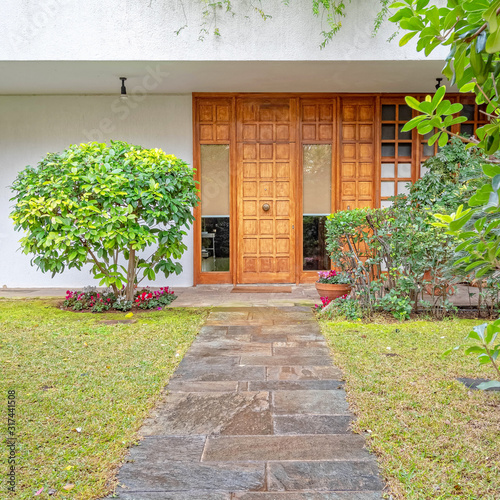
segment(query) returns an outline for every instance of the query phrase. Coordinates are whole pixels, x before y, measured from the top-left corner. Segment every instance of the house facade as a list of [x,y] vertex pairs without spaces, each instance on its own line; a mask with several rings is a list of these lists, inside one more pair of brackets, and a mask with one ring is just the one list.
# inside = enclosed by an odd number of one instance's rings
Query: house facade
[[[187,286],[217,283],[297,283],[314,281],[317,271],[329,268],[324,231],[325,217],[336,210],[389,205],[388,197],[407,191],[407,184],[421,176],[421,164],[435,152],[416,132],[401,132],[402,126],[412,115],[404,100],[405,95],[423,96],[434,91],[446,54],[437,52],[426,58],[410,44],[400,49],[396,40],[388,41],[395,28],[388,22],[372,37],[378,2],[359,0],[349,5],[341,31],[321,50],[322,18],[312,16],[310,2],[272,3],[266,21],[254,13],[252,4],[235,4],[236,15],[218,13],[217,17],[205,17],[200,3],[164,0],[128,0],[118,7],[115,2],[63,0],[3,0],[0,15],[0,153],[0,287],[82,287],[92,282],[88,272],[70,270],[53,278],[30,266],[30,257],[18,252],[20,234],[15,232],[8,216],[11,208],[9,185],[21,169],[40,160],[46,154],[79,142],[119,140],[162,149],[194,165],[200,186],[201,205],[195,209],[196,222],[185,237],[188,250],[182,258],[183,274],[156,281],[155,285]],[[472,100],[454,94],[451,99],[463,101],[468,119],[461,129],[471,134],[482,120]],[[120,77],[125,77],[128,99],[120,99]]]

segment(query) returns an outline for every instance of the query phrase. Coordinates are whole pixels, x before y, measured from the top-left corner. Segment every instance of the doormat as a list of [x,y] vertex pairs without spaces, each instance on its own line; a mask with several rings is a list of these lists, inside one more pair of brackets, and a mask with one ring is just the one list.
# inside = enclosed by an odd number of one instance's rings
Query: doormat
[[230,293],[292,293],[292,288],[289,286],[234,286]]

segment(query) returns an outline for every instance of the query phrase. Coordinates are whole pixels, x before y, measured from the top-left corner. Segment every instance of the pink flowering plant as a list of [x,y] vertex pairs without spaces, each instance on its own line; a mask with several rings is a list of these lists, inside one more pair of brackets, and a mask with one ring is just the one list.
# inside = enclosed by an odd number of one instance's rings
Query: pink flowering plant
[[328,271],[318,271],[318,278],[317,282],[323,284],[351,284],[351,278],[347,273],[343,272],[338,272],[335,270]]
[[63,303],[64,307],[70,308],[76,311],[89,310],[92,312],[102,312],[111,309],[116,301],[116,295],[109,290],[99,291],[94,287],[86,287],[81,291],[73,291],[67,290],[65,300]]
[[168,305],[177,298],[172,290],[169,289],[169,287],[161,287],[159,290],[151,291],[149,289],[143,290],[140,292],[136,292],[134,302],[136,306],[142,309],[156,309],[160,310],[164,307]]
[[321,304],[315,304],[315,310],[320,316],[330,320],[337,319],[343,319],[351,321],[360,320],[363,315],[359,302],[354,298],[349,297],[348,294],[342,296],[332,300],[327,297],[321,297]]
[[100,291],[95,287],[86,287],[81,291],[67,291],[63,306],[74,311],[86,311],[98,313],[110,310],[121,311],[128,311],[135,307],[143,309],[155,309],[160,310],[177,298],[172,290],[167,287],[162,287],[158,290],[141,289],[135,292],[133,301],[129,301],[123,296],[116,296],[110,289]]

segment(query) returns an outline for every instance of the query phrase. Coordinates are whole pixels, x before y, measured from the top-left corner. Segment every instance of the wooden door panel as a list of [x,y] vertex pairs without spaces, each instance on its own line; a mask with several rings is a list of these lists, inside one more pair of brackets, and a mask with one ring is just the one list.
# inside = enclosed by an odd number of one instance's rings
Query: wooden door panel
[[[237,151],[238,175],[237,179],[238,243],[238,283],[275,283],[295,282],[295,207],[293,194],[295,187],[295,112],[291,99],[242,99],[237,103]],[[264,210],[266,204],[269,208]]]
[[339,177],[340,183],[339,187],[340,201],[339,209],[343,210],[357,208],[373,207],[375,202],[375,187],[374,183],[375,175],[375,101],[373,97],[341,97],[341,119]]

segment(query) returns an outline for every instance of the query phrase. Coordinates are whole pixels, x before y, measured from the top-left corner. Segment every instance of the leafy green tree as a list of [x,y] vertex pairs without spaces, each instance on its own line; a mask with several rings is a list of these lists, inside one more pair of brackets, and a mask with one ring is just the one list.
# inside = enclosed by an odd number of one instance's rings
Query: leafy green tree
[[[402,31],[408,31],[400,40],[400,46],[407,44],[412,38],[417,38],[417,51],[424,51],[426,57],[440,46],[449,47],[449,53],[442,73],[453,85],[457,85],[460,92],[475,92],[477,104],[486,104],[485,116],[489,119],[489,123],[477,130],[477,138],[460,137],[463,141],[478,145],[488,154],[493,155],[500,147],[499,91],[500,83],[500,0],[448,0],[446,6],[439,8],[428,0],[406,0],[393,3],[390,7],[397,10],[389,20],[397,24]],[[425,134],[435,129],[435,133],[429,140],[430,145],[438,141],[441,146],[446,144],[449,135],[458,135],[450,130],[451,126],[466,121],[465,117],[457,116],[463,106],[444,99],[446,89],[443,85],[431,100],[429,95],[423,103],[407,96],[407,103],[421,113],[407,124],[405,131],[417,127],[419,133]],[[488,160],[496,164],[499,160],[493,157]]]
[[412,38],[417,37],[417,50],[423,51],[427,56],[440,45],[450,47],[443,73],[452,84],[456,84],[461,92],[475,93],[477,105],[486,105],[485,115],[489,122],[475,132],[477,137],[463,137],[449,129],[467,119],[460,114],[463,105],[444,99],[446,91],[444,86],[440,87],[432,98],[428,96],[422,103],[411,97],[406,98],[407,104],[420,113],[404,126],[404,132],[416,127],[420,135],[435,131],[429,140],[430,146],[437,141],[440,146],[444,146],[451,135],[455,135],[468,144],[477,146],[486,153],[483,170],[489,181],[469,202],[469,209],[465,210],[461,207],[453,214],[440,216],[440,225],[447,229],[448,233],[462,240],[457,250],[467,253],[456,264],[466,264],[466,271],[475,270],[477,276],[496,275],[500,272],[500,199],[500,160],[496,154],[500,146],[500,0],[448,0],[445,6],[439,8],[426,0],[407,0],[393,3],[391,7],[398,10],[389,20],[398,24],[400,29],[408,32],[400,39],[400,45],[407,44]]
[[[432,99],[429,95],[422,103],[410,97],[406,98],[408,105],[420,113],[406,124],[403,130],[409,130],[416,127],[419,133],[425,134],[435,130],[428,143],[444,146],[450,135],[456,135],[470,145],[476,145],[490,156],[484,160],[483,171],[488,181],[468,202],[469,208],[465,210],[460,206],[455,213],[435,215],[441,221],[435,224],[460,241],[456,251],[462,254],[455,266],[465,266],[465,272],[474,272],[477,277],[491,276],[496,280],[500,274],[500,162],[497,153],[500,147],[500,0],[448,0],[445,6],[439,8],[426,0],[406,0],[391,5],[398,10],[390,19],[406,32],[399,43],[405,45],[410,39],[417,37],[417,49],[428,55],[441,44],[450,48],[443,73],[452,84],[456,84],[461,92],[475,92],[477,105],[486,105],[485,115],[489,122],[475,132],[477,137],[468,138],[455,133],[449,128],[467,120],[459,115],[463,105],[444,99],[446,89],[441,86]],[[466,352],[477,353],[480,362],[491,362],[499,375],[500,373],[496,360],[500,352],[500,345],[495,343],[500,329],[499,321],[490,325],[484,324],[477,327],[469,334],[468,339],[477,341],[477,345],[468,348]],[[478,386],[483,389],[500,386],[500,381],[494,381]]]
[[[121,295],[132,301],[135,285],[146,278],[153,280],[159,272],[167,276],[183,270],[178,260],[186,249],[182,241],[186,228],[193,220],[192,209],[197,203],[197,193],[192,169],[183,161],[158,149],[145,149],[122,142],[113,142],[109,145],[94,142],[72,146],[60,153],[50,153],[35,167],[29,166],[20,172],[13,184],[15,207],[11,214],[16,230],[24,230],[25,236],[20,240],[24,254],[34,254],[32,261],[42,272],[61,273],[66,267],[80,269],[89,262],[93,276],[103,285],[111,287],[116,296]],[[149,248],[150,255],[144,255]]]

